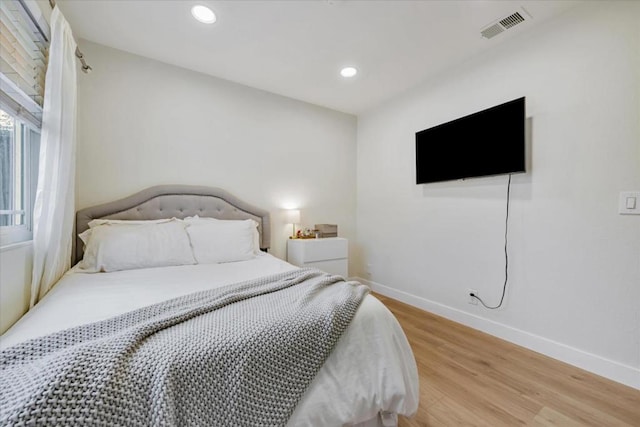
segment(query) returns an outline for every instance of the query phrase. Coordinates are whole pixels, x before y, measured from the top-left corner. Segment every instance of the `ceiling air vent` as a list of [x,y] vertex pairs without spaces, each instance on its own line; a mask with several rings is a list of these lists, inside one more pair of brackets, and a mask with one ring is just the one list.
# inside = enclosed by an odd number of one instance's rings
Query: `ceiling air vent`
[[[524,16],[518,12],[516,12],[488,26],[481,30],[481,34],[483,38],[489,39],[525,21]],[[529,18],[531,17],[529,14]]]
[[524,18],[520,15],[521,14],[517,12],[503,19],[498,22],[506,29],[508,29],[522,22],[524,22]]

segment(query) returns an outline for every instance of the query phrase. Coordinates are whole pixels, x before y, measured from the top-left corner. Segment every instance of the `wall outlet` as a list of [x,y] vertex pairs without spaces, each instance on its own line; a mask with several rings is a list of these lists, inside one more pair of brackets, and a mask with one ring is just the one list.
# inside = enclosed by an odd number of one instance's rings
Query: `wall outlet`
[[478,300],[470,295],[472,293],[477,296],[479,296],[477,290],[468,288],[467,291],[468,303],[473,305],[477,305],[478,304]]

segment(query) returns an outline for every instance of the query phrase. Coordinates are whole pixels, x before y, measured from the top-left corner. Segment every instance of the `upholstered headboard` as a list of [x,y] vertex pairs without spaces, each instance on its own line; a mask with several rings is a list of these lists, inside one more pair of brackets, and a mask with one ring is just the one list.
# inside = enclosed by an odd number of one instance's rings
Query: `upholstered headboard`
[[258,229],[260,236],[260,249],[267,250],[270,246],[270,216],[269,212],[251,205],[241,200],[222,189],[202,186],[174,185],[162,185],[149,188],[123,199],[83,209],[77,212],[76,217],[74,246],[73,251],[73,265],[83,258],[83,242],[76,236],[88,228],[88,223],[94,219],[147,220],[167,218],[183,218],[196,215],[203,217],[211,217],[219,219],[252,219],[258,222]]

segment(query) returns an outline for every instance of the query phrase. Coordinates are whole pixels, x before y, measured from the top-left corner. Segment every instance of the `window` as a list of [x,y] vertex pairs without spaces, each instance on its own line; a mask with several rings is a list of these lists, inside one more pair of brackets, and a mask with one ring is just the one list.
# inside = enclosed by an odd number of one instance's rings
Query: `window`
[[49,28],[36,2],[26,2],[22,0],[0,0],[0,247],[32,238],[32,216],[37,185],[41,122],[49,33]]
[[37,184],[40,136],[40,132],[4,110],[0,109],[0,246],[32,239],[32,214]]

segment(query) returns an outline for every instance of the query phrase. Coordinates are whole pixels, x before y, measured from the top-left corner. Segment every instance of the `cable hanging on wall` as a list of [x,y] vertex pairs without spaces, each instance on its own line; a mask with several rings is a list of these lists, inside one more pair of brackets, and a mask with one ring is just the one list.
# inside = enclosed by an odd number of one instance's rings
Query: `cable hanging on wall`
[[499,304],[495,306],[488,306],[479,296],[472,292],[469,295],[473,298],[477,299],[485,308],[493,310],[500,308],[502,305],[505,297],[508,280],[508,227],[509,211],[510,193],[511,179],[512,175],[509,174],[507,189],[506,206],[505,230],[504,237],[504,254],[505,258],[504,277],[504,281],[503,286],[502,293]]

